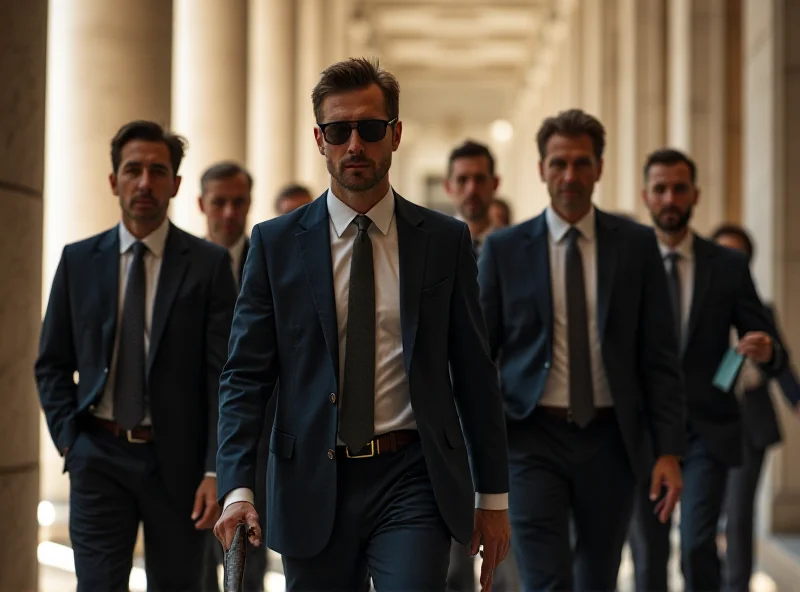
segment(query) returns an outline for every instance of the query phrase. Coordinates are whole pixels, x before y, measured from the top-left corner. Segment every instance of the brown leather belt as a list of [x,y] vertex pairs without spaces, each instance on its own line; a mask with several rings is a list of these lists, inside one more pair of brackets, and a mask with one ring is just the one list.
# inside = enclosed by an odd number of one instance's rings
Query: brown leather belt
[[108,431],[116,437],[125,439],[129,442],[134,443],[148,443],[154,441],[154,436],[152,426],[138,426],[130,430],[126,430],[116,422],[100,418],[93,415],[89,414],[82,418],[87,427]]
[[362,449],[356,452],[352,452],[347,446],[341,447],[344,451],[344,456],[349,459],[370,458],[381,454],[392,453],[396,452],[410,444],[419,441],[420,437],[417,430],[398,430],[377,436],[366,444]]
[[[559,407],[538,405],[535,409],[546,415],[571,423],[572,421],[572,413],[570,408],[566,407]],[[606,421],[615,418],[615,412],[613,407],[597,407],[592,421]]]

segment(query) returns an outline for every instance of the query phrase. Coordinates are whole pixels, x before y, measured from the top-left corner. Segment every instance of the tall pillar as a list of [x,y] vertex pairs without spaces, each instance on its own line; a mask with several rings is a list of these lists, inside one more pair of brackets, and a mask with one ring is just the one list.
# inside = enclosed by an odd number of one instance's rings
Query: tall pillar
[[698,185],[701,190],[700,202],[694,213],[693,226],[701,232],[707,232],[724,220],[726,209],[726,108],[726,57],[725,52],[726,0],[705,0],[698,2],[687,0],[669,0],[667,9],[669,70],[668,85],[670,92],[668,99],[668,139],[671,145],[687,151],[698,165]]
[[[765,300],[774,303],[780,327],[797,366],[797,354],[800,350],[800,307],[796,298],[800,290],[800,202],[796,197],[796,189],[800,184],[800,164],[795,139],[800,133],[800,115],[795,107],[800,103],[800,47],[795,38],[800,22],[800,5],[792,0],[744,0],[744,141],[743,222],[754,234],[756,249],[754,272],[759,290]],[[766,503],[762,505],[767,531],[796,533],[800,530],[800,457],[795,452],[800,445],[800,424],[781,398],[776,401],[783,429],[784,443],[772,452],[771,479],[765,479]],[[796,581],[783,589],[795,588]]]
[[183,181],[179,192],[171,204],[171,219],[182,228],[203,237],[206,230],[205,220],[197,205],[197,198],[200,193],[199,180],[204,169],[218,160],[231,160],[245,164],[247,99],[247,0],[174,0],[174,37],[172,95],[172,127],[187,138],[189,147],[180,171]]
[[344,60],[350,57],[348,28],[349,28],[353,0],[324,0],[325,18],[325,22],[328,23],[324,40],[326,46],[325,51],[325,55],[331,63]]
[[250,0],[249,11],[248,48],[248,126],[247,151],[248,165],[254,177],[253,198],[249,220],[252,225],[275,216],[274,198],[280,188],[294,180],[295,141],[295,102],[294,23],[293,0]]
[[295,49],[297,58],[296,77],[296,117],[295,172],[296,181],[308,185],[314,195],[320,193],[328,186],[328,176],[324,159],[320,154],[314,139],[314,128],[316,124],[311,101],[311,94],[321,71],[333,61],[323,58],[323,49],[322,42],[325,36],[323,0],[297,0],[296,41]]
[[605,166],[616,166],[618,173],[618,210],[632,215],[641,221],[649,221],[649,216],[641,199],[642,177],[642,167],[646,154],[664,145],[666,140],[666,53],[665,0],[619,0],[619,33],[618,38],[620,62],[618,88],[617,128],[614,132],[618,139],[617,163]]
[[37,506],[39,498],[39,414],[31,368],[36,357],[41,311],[38,296],[41,292],[41,271],[44,163],[45,91],[47,23],[47,0],[32,0],[6,5],[0,24],[0,95],[0,195],[8,221],[0,235],[0,260],[5,278],[0,289],[0,323],[3,329],[0,345],[0,379],[3,385],[3,411],[0,415],[0,429],[4,444],[0,449],[0,505],[6,509],[0,528],[0,590],[33,591],[37,589],[38,568],[37,555]]
[[[167,0],[139,0],[119,3],[106,0],[71,0],[50,3],[47,49],[47,73],[43,293],[45,303],[49,294],[51,281],[64,245],[107,229],[119,221],[119,204],[109,188],[108,176],[111,171],[110,141],[120,126],[133,119],[150,119],[168,126],[170,119],[171,41],[172,35],[172,2]],[[42,497],[53,502],[65,502],[68,492],[68,479],[60,474],[63,463],[49,438],[43,436]]]

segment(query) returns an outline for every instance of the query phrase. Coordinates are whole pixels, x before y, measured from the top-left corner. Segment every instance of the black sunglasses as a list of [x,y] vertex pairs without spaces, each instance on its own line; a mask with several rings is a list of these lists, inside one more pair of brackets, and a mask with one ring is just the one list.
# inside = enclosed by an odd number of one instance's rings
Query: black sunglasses
[[360,138],[366,142],[376,142],[384,140],[388,126],[397,122],[397,117],[389,121],[374,119],[368,119],[356,121],[339,121],[317,124],[321,131],[326,142],[332,145],[340,145],[346,143],[350,137],[353,129],[357,129]]

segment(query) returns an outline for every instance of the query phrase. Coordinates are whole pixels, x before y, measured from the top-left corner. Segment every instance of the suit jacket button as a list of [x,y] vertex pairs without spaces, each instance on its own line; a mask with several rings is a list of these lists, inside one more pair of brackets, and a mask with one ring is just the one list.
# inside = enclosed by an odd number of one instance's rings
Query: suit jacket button
[[335,455],[334,451],[331,449],[329,449],[327,453],[328,458],[332,460],[334,459]]
[[336,396],[333,392],[329,395],[329,399],[332,404],[335,404],[336,402]]
[[104,367],[104,373],[108,374],[109,370],[107,366],[105,369]]
[[546,369],[550,369],[551,365],[551,364],[549,361],[544,363],[544,368]]

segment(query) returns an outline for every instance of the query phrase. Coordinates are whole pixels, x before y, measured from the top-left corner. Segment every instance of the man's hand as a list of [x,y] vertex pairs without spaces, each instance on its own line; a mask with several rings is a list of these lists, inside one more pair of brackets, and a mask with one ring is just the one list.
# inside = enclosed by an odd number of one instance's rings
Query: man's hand
[[664,455],[659,458],[654,467],[651,478],[650,501],[656,501],[664,486],[667,490],[666,494],[659,500],[654,509],[661,523],[666,523],[679,500],[683,485],[681,471],[677,457],[670,455]]
[[510,528],[507,510],[492,510],[476,509],[474,530],[470,546],[470,552],[473,557],[478,553],[481,544],[483,545],[481,573],[480,577],[481,589],[487,591],[491,590],[493,571],[505,558],[509,550],[510,544]]
[[196,492],[194,505],[191,517],[195,522],[195,528],[199,530],[211,529],[216,521],[220,514],[220,509],[216,497],[216,477],[205,477],[201,482]]
[[248,525],[248,539],[253,546],[260,547],[262,535],[259,524],[258,515],[253,505],[248,502],[237,502],[229,505],[222,514],[214,527],[214,534],[221,543],[226,551],[230,548],[237,527],[240,523],[244,523]]
[[768,363],[772,360],[773,354],[773,342],[771,336],[764,332],[754,331],[746,334],[740,339],[737,348],[737,352],[748,357],[757,363],[764,364]]

